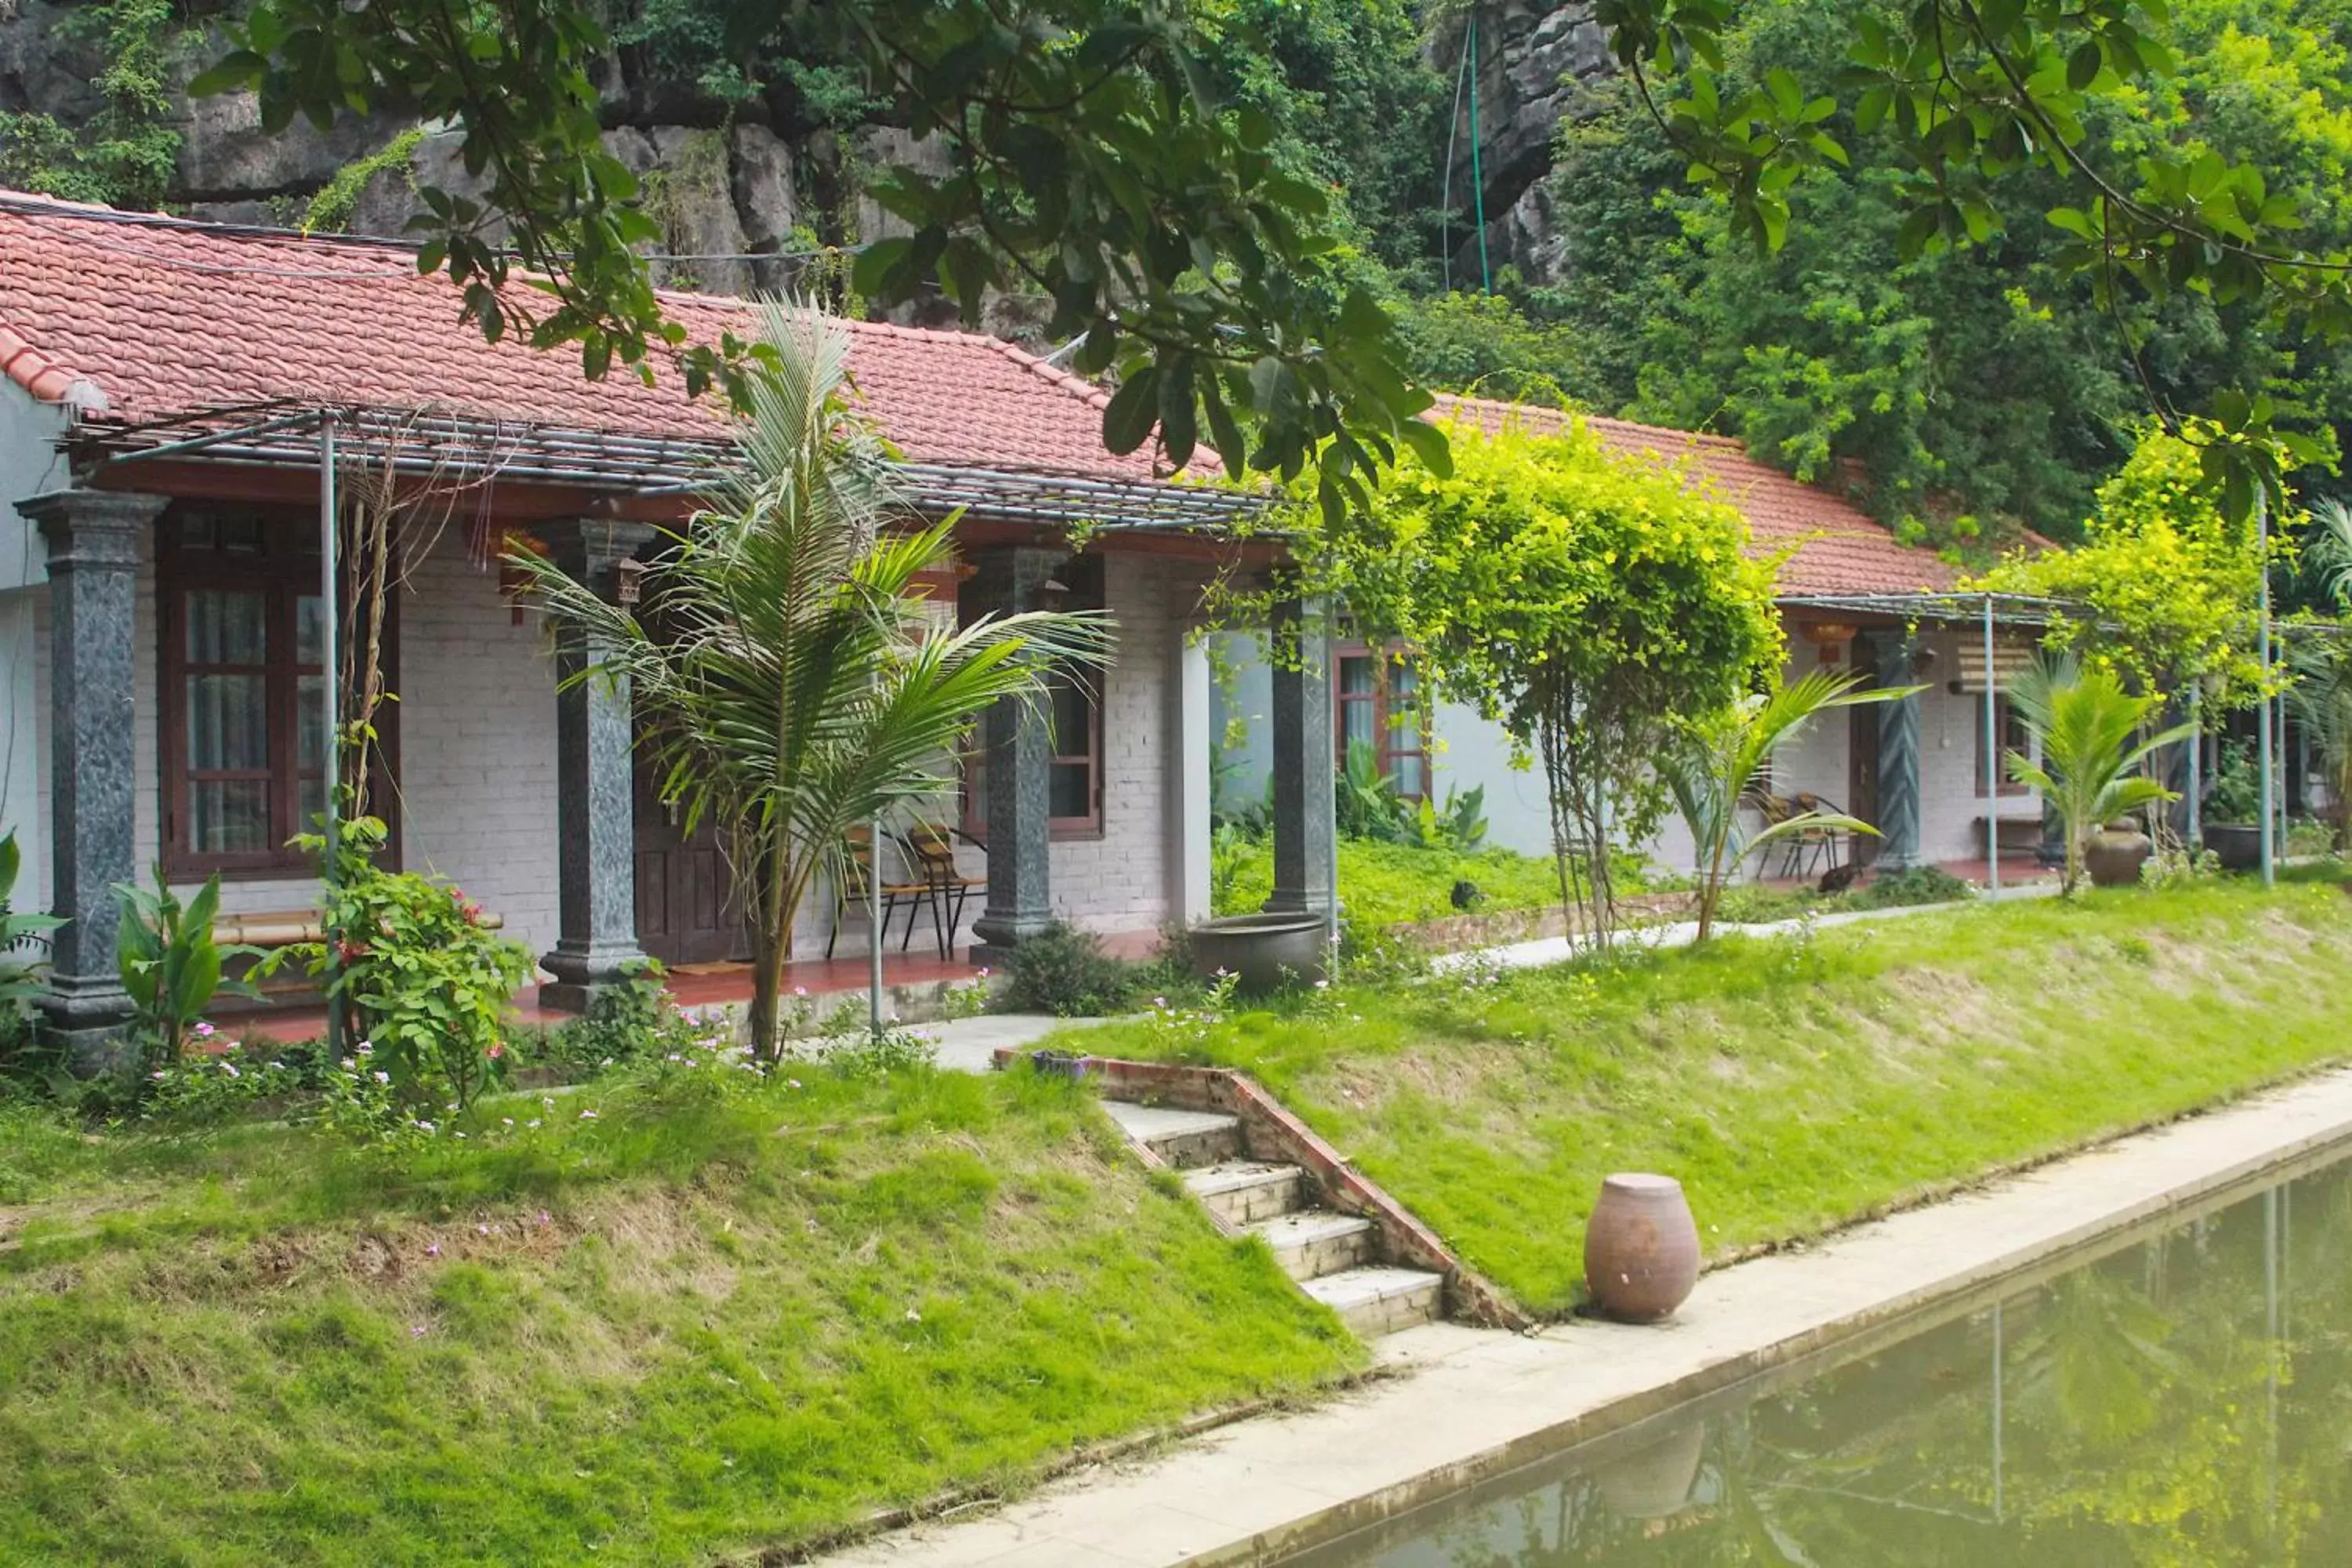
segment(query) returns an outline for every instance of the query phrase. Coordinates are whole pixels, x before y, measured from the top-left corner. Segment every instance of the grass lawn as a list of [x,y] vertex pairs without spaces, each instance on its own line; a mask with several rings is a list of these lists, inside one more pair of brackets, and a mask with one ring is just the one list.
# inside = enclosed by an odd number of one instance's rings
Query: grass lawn
[[[1468,853],[1342,837],[1338,849],[1340,895],[1351,919],[1376,927],[1443,919],[1462,913],[1450,900],[1455,882],[1467,879],[1479,889],[1478,912],[1550,908],[1559,903],[1558,875],[1553,862],[1496,847]],[[1230,861],[1218,867],[1213,893],[1216,914],[1242,913],[1260,909],[1273,889],[1271,841],[1234,845]]]
[[1218,1237],[1202,1210],[1136,1169],[1089,1099],[1065,1083],[918,1072],[860,1081],[810,1069],[805,1081],[723,1097],[694,1084],[591,1089],[500,1108],[542,1130],[478,1119],[472,1142],[379,1154],[280,1128],[247,1128],[200,1139],[83,1139],[36,1115],[0,1112],[0,1559],[20,1563],[246,1564],[689,1563],[802,1539],[956,1484],[1016,1479],[1077,1444],[1133,1432],[1248,1396],[1307,1392],[1361,1364],[1362,1348],[1282,1278],[1268,1253]]
[[1782,941],[1727,938],[1704,950],[1646,955],[1608,971],[1573,965],[1483,983],[1452,978],[1370,995],[1332,994],[1209,1027],[1125,1024],[1087,1032],[1084,1049],[1207,1059],[1248,1069],[1456,1247],[1468,1261],[1539,1311],[1565,1310],[1580,1295],[1583,1219],[1606,1173],[1654,1169],[1683,1179],[1706,1241],[1717,1254],[1816,1232],[2004,1164],[2032,1159],[2229,1097],[2352,1052],[2352,899],[2333,881],[2290,883],[2272,896],[2236,881],[2163,892],[2133,889],[2060,901],[1972,906]]

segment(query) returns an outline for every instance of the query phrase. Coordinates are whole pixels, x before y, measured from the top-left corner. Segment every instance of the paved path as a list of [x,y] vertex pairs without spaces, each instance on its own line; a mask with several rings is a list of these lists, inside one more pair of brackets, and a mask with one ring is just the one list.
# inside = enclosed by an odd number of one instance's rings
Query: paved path
[[2340,1070],[2218,1113],[2106,1146],[1978,1192],[1853,1229],[1813,1247],[1769,1257],[1710,1274],[1672,1323],[1646,1330],[1579,1321],[1525,1337],[1438,1324],[1390,1337],[1381,1354],[1416,1370],[1301,1415],[1242,1422],[1163,1455],[1051,1485],[1033,1499],[965,1522],[898,1533],[826,1560],[837,1568],[1093,1568],[1262,1562],[1278,1549],[1307,1544],[1335,1510],[1415,1499],[1520,1465],[1582,1434],[1784,1363],[1964,1288],[2044,1262],[2124,1223],[2161,1215],[2294,1156],[2352,1140],[2352,1070]]

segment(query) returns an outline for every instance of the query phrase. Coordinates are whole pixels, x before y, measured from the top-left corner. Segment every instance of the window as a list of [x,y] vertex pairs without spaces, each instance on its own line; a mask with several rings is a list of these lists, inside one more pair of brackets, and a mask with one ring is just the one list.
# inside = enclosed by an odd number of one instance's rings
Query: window
[[1361,644],[1342,647],[1337,657],[1333,695],[1336,763],[1344,769],[1349,750],[1360,742],[1372,750],[1381,773],[1392,779],[1400,795],[1414,801],[1427,796],[1430,787],[1427,738],[1419,694],[1417,668],[1393,647],[1375,654]]
[[315,531],[304,521],[192,513],[167,522],[158,551],[160,742],[163,770],[163,858],[171,874],[261,873],[305,868],[310,862],[286,847],[324,810],[328,749],[323,710],[328,658]]
[[[2000,795],[2012,796],[2029,794],[2028,787],[2013,781],[2008,773],[2007,757],[2013,752],[2032,756],[2032,736],[2023,720],[2005,697],[1995,696],[1995,729],[2000,740],[2000,753],[1991,761]],[[1972,726],[1976,734],[1976,769],[1973,792],[1980,798],[1986,794],[1987,761],[1985,754],[1985,731],[1980,697],[1972,710]]]
[[[1048,784],[1050,833],[1059,838],[1098,837],[1103,830],[1103,669],[1088,667],[1056,673],[1049,679],[1046,707],[1051,752]],[[1080,554],[1066,561],[1055,574],[1052,608],[1101,610],[1105,605],[1102,557]],[[986,829],[985,718],[964,761],[964,827],[969,836],[984,840]]]

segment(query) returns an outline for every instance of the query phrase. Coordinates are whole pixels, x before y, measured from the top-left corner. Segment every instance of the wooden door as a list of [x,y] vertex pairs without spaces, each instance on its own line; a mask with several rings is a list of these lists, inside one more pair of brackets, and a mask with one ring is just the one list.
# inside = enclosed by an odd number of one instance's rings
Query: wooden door
[[[1860,821],[1878,825],[1879,706],[1866,703],[1849,710],[1849,782],[1846,811]],[[1878,651],[1866,637],[1856,637],[1849,646],[1852,668],[1870,677],[1866,684],[1874,685]],[[1857,833],[1850,836],[1855,864],[1866,867],[1876,859],[1883,842],[1877,837]]]
[[641,761],[635,771],[635,924],[639,942],[646,953],[669,967],[729,961],[748,955],[742,923],[734,906],[727,864],[716,837],[706,823],[690,837],[682,832],[676,814],[660,801],[653,771]]

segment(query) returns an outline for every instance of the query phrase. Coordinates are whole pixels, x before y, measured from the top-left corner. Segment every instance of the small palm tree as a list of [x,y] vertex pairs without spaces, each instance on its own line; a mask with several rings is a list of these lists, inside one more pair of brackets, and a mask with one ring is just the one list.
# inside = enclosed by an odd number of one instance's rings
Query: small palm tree
[[984,617],[957,630],[927,606],[918,579],[949,562],[953,516],[926,525],[893,490],[886,443],[850,405],[846,333],[819,312],[770,302],[738,468],[713,481],[712,504],[673,536],[646,575],[649,626],[534,556],[516,555],[553,616],[589,631],[612,654],[575,679],[631,679],[666,803],[681,809],[688,832],[707,820],[719,829],[751,931],[755,964],[749,1034],[755,1051],[778,1053],[779,1002],[794,921],[822,874],[840,875],[851,832],[905,803],[952,789],[956,759],[978,717],[999,700],[1043,701],[1052,669],[1107,656],[1109,624],[1101,615],[1034,612]]
[[1836,830],[1877,835],[1877,828],[1843,813],[1801,812],[1748,833],[1743,812],[1765,761],[1775,748],[1823,710],[1901,699],[1919,690],[1920,687],[1860,689],[1861,676],[1816,668],[1792,684],[1752,696],[1685,727],[1681,742],[1662,759],[1659,771],[1692,835],[1696,851],[1698,942],[1708,940],[1724,890],[1740,865],[1775,842],[1808,831]]
[[2071,658],[2042,660],[2011,689],[2011,700],[2034,740],[2041,762],[2016,751],[2007,754],[2006,766],[2011,780],[2040,791],[2064,825],[2066,857],[2062,876],[2062,895],[2071,897],[2080,881],[2087,840],[2107,822],[2177,796],[2155,779],[2138,771],[2151,755],[2194,734],[2194,725],[2183,724],[2142,740],[2148,721],[2163,703],[2159,695],[2132,696],[2111,670],[2084,668]]

